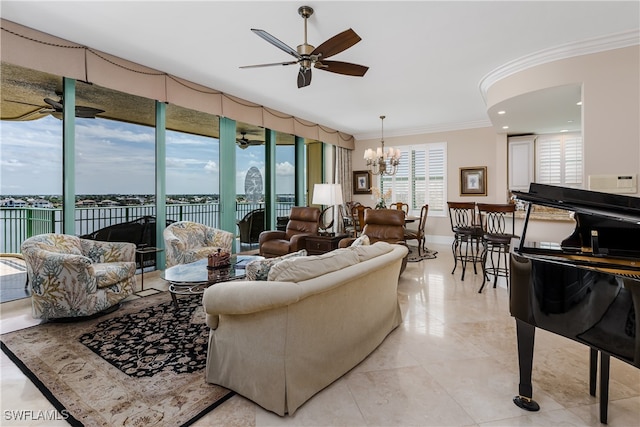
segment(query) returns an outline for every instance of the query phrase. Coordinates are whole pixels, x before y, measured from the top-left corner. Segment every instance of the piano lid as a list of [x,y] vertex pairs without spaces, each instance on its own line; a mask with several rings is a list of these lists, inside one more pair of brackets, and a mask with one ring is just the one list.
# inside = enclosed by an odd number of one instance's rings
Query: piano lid
[[640,198],[621,195],[549,185],[545,184],[531,183],[528,192],[512,191],[517,199],[544,206],[573,211],[577,213],[598,216],[636,224],[640,224]]

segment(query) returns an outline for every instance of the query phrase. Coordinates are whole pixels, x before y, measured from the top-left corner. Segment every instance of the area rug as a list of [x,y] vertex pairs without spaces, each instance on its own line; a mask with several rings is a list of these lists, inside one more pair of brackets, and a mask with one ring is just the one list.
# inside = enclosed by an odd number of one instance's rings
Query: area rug
[[168,291],[126,302],[118,311],[93,319],[77,322],[52,322],[5,334],[0,337],[2,349],[51,402],[72,426],[188,426],[233,395],[233,391],[205,382],[205,371],[208,331],[200,298],[179,298],[179,309],[174,308]]
[[429,259],[435,259],[438,252],[428,249],[422,251],[422,255],[419,255],[417,247],[408,245],[409,251],[407,262],[418,262]]

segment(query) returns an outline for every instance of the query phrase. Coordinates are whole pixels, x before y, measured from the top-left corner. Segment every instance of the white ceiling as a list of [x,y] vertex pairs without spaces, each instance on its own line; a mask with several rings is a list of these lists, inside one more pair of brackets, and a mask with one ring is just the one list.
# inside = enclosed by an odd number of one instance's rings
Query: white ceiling
[[[491,125],[480,87],[483,78],[506,64],[551,48],[629,31],[637,31],[640,26],[640,1],[403,1],[117,1],[10,1],[2,0],[0,14],[5,19],[151,67],[259,104],[352,134],[358,139],[376,138],[380,131],[380,115],[385,115],[385,137]],[[302,4],[312,6],[316,12],[308,21],[308,43],[316,46],[345,29],[352,28],[363,40],[331,59],[370,66],[365,77],[350,77],[314,69],[311,86],[300,89],[296,87],[297,66],[239,69],[243,65],[289,61],[291,57],[252,33],[251,28],[263,29],[295,49],[304,39],[304,23],[297,10]]]

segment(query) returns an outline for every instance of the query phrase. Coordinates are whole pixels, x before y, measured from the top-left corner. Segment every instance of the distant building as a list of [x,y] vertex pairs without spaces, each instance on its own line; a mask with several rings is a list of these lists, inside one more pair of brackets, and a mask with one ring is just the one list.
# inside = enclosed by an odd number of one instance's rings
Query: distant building
[[43,199],[36,199],[30,204],[35,208],[53,208],[54,206],[52,203],[47,200]]
[[7,198],[0,201],[0,206],[5,207],[25,207],[27,206],[27,202],[21,199]]
[[141,199],[137,197],[126,197],[128,198],[123,198],[121,204],[124,205],[142,205],[143,203]]

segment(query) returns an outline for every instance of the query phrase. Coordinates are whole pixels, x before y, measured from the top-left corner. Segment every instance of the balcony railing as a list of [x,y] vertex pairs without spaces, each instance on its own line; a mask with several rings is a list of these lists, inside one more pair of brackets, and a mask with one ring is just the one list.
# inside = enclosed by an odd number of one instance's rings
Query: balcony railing
[[[26,239],[32,236],[45,233],[62,233],[62,208],[2,207],[0,211],[0,253],[19,253],[21,243]],[[75,234],[79,236],[91,233],[102,228],[146,216],[156,216],[156,205],[131,205],[133,206],[75,207]],[[219,228],[219,203],[204,203],[202,204],[172,204],[166,206],[166,216],[168,220],[176,221],[187,220],[201,223],[212,227]],[[263,203],[236,203],[236,219],[240,220],[250,211],[264,207]],[[276,208],[276,216],[288,216],[293,203],[284,203],[278,202]]]

